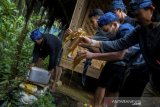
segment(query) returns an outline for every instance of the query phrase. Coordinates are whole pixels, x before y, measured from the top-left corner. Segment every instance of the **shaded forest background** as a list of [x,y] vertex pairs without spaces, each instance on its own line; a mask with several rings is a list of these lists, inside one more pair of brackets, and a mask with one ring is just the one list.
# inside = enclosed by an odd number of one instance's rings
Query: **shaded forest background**
[[[42,20],[47,19],[49,20],[46,26],[47,28],[51,27],[56,17],[57,18],[62,18],[62,21],[66,27],[67,26],[69,25],[73,10],[74,6],[72,6],[71,0],[53,0],[55,1],[49,0],[0,0],[0,104],[5,102],[6,106],[10,107],[14,107],[19,105],[18,100],[19,99],[18,84],[24,80],[25,80],[26,72],[27,74],[29,64],[31,63],[32,57],[33,42],[30,40],[29,36],[31,31],[35,29],[37,26],[36,22]],[[43,97],[45,98],[40,98],[40,100],[33,105],[34,107],[37,103],[38,106],[45,104],[48,104],[47,107],[54,107],[52,101],[53,100],[52,96],[48,93],[48,96]],[[47,61],[46,60],[45,65],[47,65]],[[71,7],[73,8],[68,8]]]

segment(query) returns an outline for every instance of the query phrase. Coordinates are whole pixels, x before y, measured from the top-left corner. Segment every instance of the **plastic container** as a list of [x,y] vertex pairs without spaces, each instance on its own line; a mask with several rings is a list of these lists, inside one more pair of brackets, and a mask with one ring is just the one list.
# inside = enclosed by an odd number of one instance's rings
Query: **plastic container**
[[46,85],[48,84],[51,76],[47,70],[40,68],[36,67],[32,67],[30,71],[28,73],[27,80],[34,83]]

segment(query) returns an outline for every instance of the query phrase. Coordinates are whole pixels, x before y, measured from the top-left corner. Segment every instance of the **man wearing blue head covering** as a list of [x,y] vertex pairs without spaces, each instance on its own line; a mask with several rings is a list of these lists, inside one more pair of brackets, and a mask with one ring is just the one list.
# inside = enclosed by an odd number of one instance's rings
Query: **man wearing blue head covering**
[[[142,98],[145,97],[160,97],[160,35],[160,22],[153,22],[152,20],[152,16],[155,9],[155,8],[153,5],[151,0],[135,0],[131,2],[132,13],[133,12],[134,13],[136,18],[140,25],[131,33],[127,36],[118,40],[113,41],[109,41],[101,42],[103,41],[98,41],[90,42],[93,41],[85,37],[82,38],[84,39],[81,45],[91,44],[91,45],[96,47],[100,47],[103,52],[109,52],[122,50],[134,45],[138,42],[142,51],[143,56],[146,62],[148,69],[150,73],[150,80],[146,86],[143,93]],[[155,99],[154,101],[150,99],[149,102],[147,99],[143,99],[142,104],[142,106],[147,107],[153,107],[157,106],[157,102],[158,103]]]
[[[104,13],[102,10],[97,8],[98,9],[92,9],[89,14],[89,16],[88,14],[91,24],[91,25],[95,31],[96,29],[97,31],[95,35],[94,34],[92,38],[95,40],[99,40],[103,41],[108,40],[107,33],[101,30],[98,26],[97,20],[101,17],[99,16],[102,16]],[[82,77],[82,85],[85,85],[86,78],[86,74],[90,65],[91,65],[91,59],[86,59],[85,63],[84,64],[83,72]]]
[[[142,93],[147,81],[148,81],[148,72],[146,70],[145,65],[146,67],[144,59],[141,53],[141,51],[140,53],[138,49],[137,51],[137,60],[139,60],[138,66],[128,66],[128,67],[130,74],[128,72],[128,77],[126,77],[126,82],[124,84],[120,93],[120,97],[140,97]],[[129,23],[134,26],[137,26],[138,25],[135,19],[131,18],[132,17],[127,16],[126,6],[124,5],[123,0],[113,0],[111,5],[111,9],[119,18],[121,23]],[[135,86],[139,86],[138,87],[135,92],[134,88]],[[139,79],[136,79],[138,78],[139,76]],[[137,78],[135,79],[136,76]]]
[[38,30],[40,29],[34,29],[36,30],[32,31],[30,37],[35,44],[33,52],[33,58],[32,62],[31,67],[33,66],[42,67],[42,61],[49,55],[50,58],[49,61],[48,69],[49,71],[53,76],[52,75],[54,82],[52,84],[52,88],[51,88],[52,90],[50,91],[54,91],[55,89],[55,84],[57,81],[57,69],[59,53],[62,47],[61,41],[56,37],[50,34],[43,34]]
[[[101,16],[105,13],[100,9],[98,8],[96,9],[91,9],[89,14],[88,17],[90,21],[91,25],[92,28],[97,31],[92,37],[94,40],[99,40],[104,41],[109,40],[110,34],[109,34],[105,32],[101,29],[99,27],[97,21],[100,17]],[[86,74],[90,65],[91,65],[91,60],[90,59],[86,59],[85,63],[84,64],[83,72],[82,77],[82,85],[85,85],[86,78]],[[66,34],[72,32],[71,28],[70,30],[69,28],[66,32]]]
[[113,0],[111,6],[111,11],[113,11],[118,17],[121,23],[129,23],[133,26],[137,26],[136,20],[135,19],[128,16],[127,17],[127,12],[125,4],[124,5],[123,0]]
[[[118,52],[112,53],[92,53],[88,51],[81,52],[80,55],[84,55],[86,58],[91,59],[96,59],[108,61],[104,68],[103,69],[99,78],[98,86],[95,97],[94,101],[94,105],[101,105],[104,97],[105,92],[106,92],[108,96],[106,97],[118,97],[120,88],[123,81],[124,75],[124,73],[126,69],[127,64],[132,56],[135,54],[133,53],[140,49],[137,47],[133,47],[129,49],[128,49],[127,53],[126,50]],[[113,35],[109,40],[113,40],[124,37],[127,34],[134,30],[134,27],[131,25],[127,23],[123,24],[120,25],[118,17],[113,13],[111,12],[109,12],[100,17],[99,21],[98,19],[98,24],[100,28],[104,30],[103,31],[110,33]],[[136,60],[133,64],[137,64]],[[92,40],[93,42],[95,41],[93,40]],[[132,50],[136,50],[136,51],[134,51]]]

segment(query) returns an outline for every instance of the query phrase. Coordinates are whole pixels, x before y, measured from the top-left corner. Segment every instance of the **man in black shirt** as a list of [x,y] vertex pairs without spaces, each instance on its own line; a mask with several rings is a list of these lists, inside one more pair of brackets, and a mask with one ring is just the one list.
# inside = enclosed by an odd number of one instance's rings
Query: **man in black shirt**
[[[137,62],[132,64],[131,62],[135,62],[133,61],[128,61],[131,63],[128,63],[127,70],[126,70],[124,82],[121,88],[120,97],[137,97],[141,96],[144,88],[149,79],[149,74],[147,70],[146,69],[146,65],[143,57],[139,48],[139,47],[138,43],[135,48],[132,49],[135,50],[135,55],[133,55],[132,60],[134,59]],[[122,24],[128,23],[135,27],[139,25],[138,24],[135,18],[132,18],[127,15],[127,12],[125,4],[124,5],[123,0],[113,0],[111,4],[111,10],[117,15],[119,19]],[[135,85],[137,87],[136,90],[134,89]]]
[[[152,4],[152,1],[150,0],[136,0],[131,4],[132,10],[133,10],[138,21],[141,26],[137,27],[134,31],[127,36],[118,40],[114,41],[106,41],[104,42],[94,41],[90,39],[85,37],[82,43],[80,44],[81,46],[88,45],[96,47],[100,47],[102,52],[106,52],[117,51],[125,49],[136,44],[137,43],[139,43],[142,53],[147,65],[150,72],[150,77],[151,77],[149,82],[146,86],[143,93],[142,97],[160,97],[160,29],[160,22],[152,22],[152,16],[155,8]],[[143,99],[142,105],[147,105],[144,107],[153,107],[154,103],[145,99],[144,101]]]
[[49,62],[48,69],[51,74],[52,74],[52,78],[54,82],[53,81],[52,87],[52,91],[55,90],[55,84],[57,81],[57,67],[59,60],[59,56],[62,46],[61,42],[58,38],[53,35],[49,34],[43,34],[38,30],[40,29],[37,29],[32,32],[30,38],[31,36],[32,41],[36,42],[35,43],[34,49],[33,52],[33,57],[32,66],[36,66],[41,67],[42,65],[42,61],[49,55],[50,59],[49,57]]
[[123,0],[113,0],[111,5],[111,9],[110,10],[114,12],[118,17],[120,22],[120,23],[124,24],[122,23],[128,23],[135,27],[137,26],[137,24],[136,19],[132,18],[127,15],[127,12],[125,4],[124,5]]

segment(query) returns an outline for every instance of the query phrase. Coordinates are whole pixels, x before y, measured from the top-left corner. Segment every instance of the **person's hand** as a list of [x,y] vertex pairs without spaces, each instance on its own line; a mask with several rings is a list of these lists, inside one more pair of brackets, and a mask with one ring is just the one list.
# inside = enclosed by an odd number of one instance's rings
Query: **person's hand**
[[68,41],[67,37],[68,38],[71,38],[70,35],[73,31],[69,28],[65,31],[64,36],[64,42]]
[[68,28],[65,32],[65,36],[66,36],[73,32],[72,29]]
[[38,58],[38,60],[35,65],[37,67],[42,68],[43,64],[43,59],[42,58]]
[[28,68],[28,69],[32,70],[30,69],[36,65],[33,63],[29,65]]
[[91,46],[92,40],[93,39],[89,39],[91,38],[81,36],[80,39],[81,37],[81,41],[79,45],[84,48],[87,48]]
[[92,59],[94,54],[95,53],[90,52],[86,50],[82,50],[84,51],[80,51],[79,50],[78,55],[87,59]]

